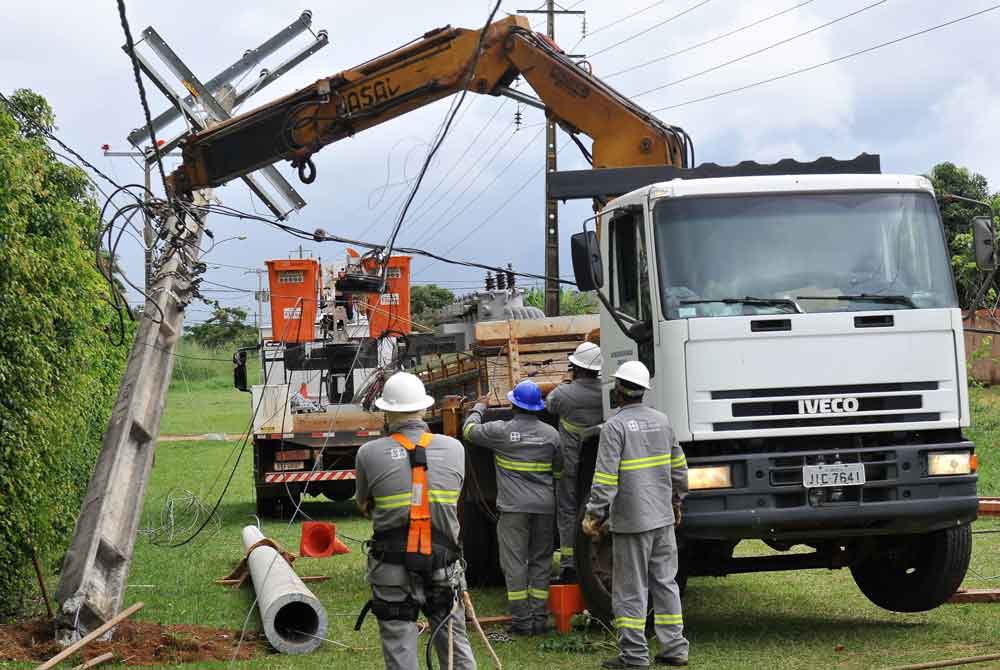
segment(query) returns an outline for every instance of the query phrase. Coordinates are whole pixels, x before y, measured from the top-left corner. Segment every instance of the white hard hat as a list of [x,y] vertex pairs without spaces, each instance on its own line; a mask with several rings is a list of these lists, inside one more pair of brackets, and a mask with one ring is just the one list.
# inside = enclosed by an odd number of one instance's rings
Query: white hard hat
[[570,363],[577,367],[594,371],[600,371],[603,364],[602,352],[599,346],[591,342],[582,342],[569,357]]
[[423,410],[433,405],[435,401],[432,397],[426,394],[425,388],[420,378],[412,374],[404,372],[397,372],[386,381],[382,390],[382,394],[375,402],[375,406],[383,411],[401,413]]
[[641,387],[645,389],[650,389],[650,375],[646,366],[642,363],[638,361],[626,361],[620,365],[618,369],[614,374],[615,378]]

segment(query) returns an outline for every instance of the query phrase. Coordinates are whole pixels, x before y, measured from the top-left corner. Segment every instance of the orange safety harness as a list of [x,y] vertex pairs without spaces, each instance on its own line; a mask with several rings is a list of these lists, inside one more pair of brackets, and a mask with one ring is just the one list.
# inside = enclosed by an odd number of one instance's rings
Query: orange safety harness
[[[418,555],[425,557],[429,562],[432,554],[432,529],[428,489],[426,448],[433,437],[432,433],[424,432],[415,444],[399,432],[390,436],[409,453],[412,475],[409,526],[406,549],[406,553],[414,558]],[[418,559],[417,563],[424,562]]]

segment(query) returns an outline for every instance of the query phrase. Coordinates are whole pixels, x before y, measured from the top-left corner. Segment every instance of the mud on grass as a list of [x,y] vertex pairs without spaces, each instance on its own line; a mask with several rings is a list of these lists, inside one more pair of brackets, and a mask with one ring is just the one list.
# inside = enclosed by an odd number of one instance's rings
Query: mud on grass
[[[147,621],[126,621],[118,625],[111,641],[96,641],[88,645],[71,659],[75,663],[81,663],[107,652],[114,653],[114,663],[129,665],[151,665],[197,663],[208,661],[231,661],[240,632],[185,624],[164,625]],[[56,655],[63,649],[54,639],[54,632],[51,620],[37,619],[27,622],[0,626],[0,662],[42,662]],[[256,635],[251,632],[245,635],[236,658],[247,661],[257,655]]]

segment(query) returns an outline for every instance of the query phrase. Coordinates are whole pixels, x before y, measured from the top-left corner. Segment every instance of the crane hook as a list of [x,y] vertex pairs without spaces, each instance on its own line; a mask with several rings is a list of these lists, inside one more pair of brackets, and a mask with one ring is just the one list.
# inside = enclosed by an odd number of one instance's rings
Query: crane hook
[[298,173],[299,178],[302,183],[309,184],[314,183],[316,176],[316,168],[311,158],[305,158],[297,163]]

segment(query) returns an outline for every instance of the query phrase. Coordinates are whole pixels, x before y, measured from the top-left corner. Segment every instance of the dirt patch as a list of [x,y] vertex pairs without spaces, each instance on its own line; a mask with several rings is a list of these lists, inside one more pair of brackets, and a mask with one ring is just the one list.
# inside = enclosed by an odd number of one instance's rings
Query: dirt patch
[[[88,660],[106,652],[114,653],[115,662],[131,665],[145,665],[189,663],[213,660],[227,661],[232,659],[240,632],[192,625],[163,625],[152,622],[138,622],[126,621],[118,625],[111,641],[96,641],[86,646],[77,656],[78,662]],[[52,623],[47,620],[35,620],[18,624],[0,625],[0,661],[45,661],[62,650],[55,641]],[[243,660],[252,658],[258,652],[257,637],[254,633],[246,633],[237,658]]]

